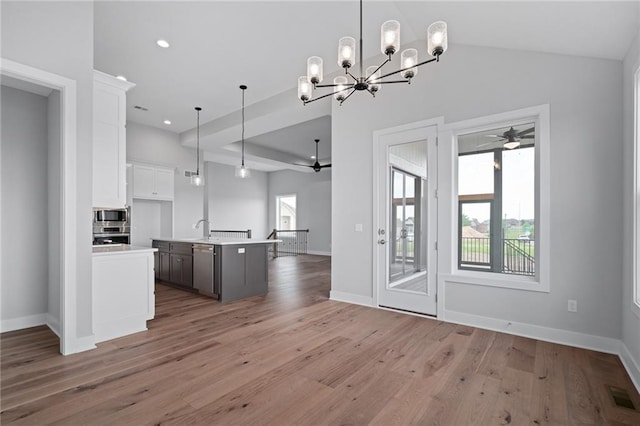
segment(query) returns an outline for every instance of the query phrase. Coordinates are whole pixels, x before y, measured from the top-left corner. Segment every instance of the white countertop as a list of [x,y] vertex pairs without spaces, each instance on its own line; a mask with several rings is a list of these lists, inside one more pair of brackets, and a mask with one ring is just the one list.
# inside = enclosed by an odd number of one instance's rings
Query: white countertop
[[151,240],[186,243],[218,245],[240,245],[263,244],[270,244],[276,242],[281,242],[281,240],[263,239],[262,240],[256,239],[221,238],[154,238]]
[[158,251],[157,248],[135,246],[124,244],[107,244],[103,245],[93,246],[93,255],[99,255],[97,256],[107,255],[111,255],[131,253],[155,252]]

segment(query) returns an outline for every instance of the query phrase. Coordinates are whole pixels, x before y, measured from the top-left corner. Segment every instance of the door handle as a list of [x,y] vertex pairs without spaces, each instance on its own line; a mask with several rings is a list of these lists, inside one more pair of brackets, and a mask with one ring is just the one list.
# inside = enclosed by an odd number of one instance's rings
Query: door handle
[[383,245],[387,242],[383,239],[379,239],[381,240],[378,240],[378,244]]

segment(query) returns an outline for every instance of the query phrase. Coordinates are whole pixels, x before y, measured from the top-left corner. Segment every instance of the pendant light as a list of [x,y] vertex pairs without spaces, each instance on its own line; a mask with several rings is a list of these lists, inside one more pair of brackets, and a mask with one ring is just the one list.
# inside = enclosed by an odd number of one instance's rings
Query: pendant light
[[245,118],[244,113],[244,92],[248,87],[245,85],[240,85],[239,87],[242,91],[242,129],[241,138],[242,156],[241,165],[236,167],[235,172],[235,176],[239,178],[250,178],[250,170],[245,167],[244,156],[244,122]]
[[202,108],[198,107],[194,107],[197,113],[197,147],[196,145],[197,163],[196,174],[191,174],[191,181],[190,181],[193,186],[204,186],[205,182],[204,177],[200,175],[199,170],[199,156],[200,152],[199,145],[199,124],[200,120],[199,118]]

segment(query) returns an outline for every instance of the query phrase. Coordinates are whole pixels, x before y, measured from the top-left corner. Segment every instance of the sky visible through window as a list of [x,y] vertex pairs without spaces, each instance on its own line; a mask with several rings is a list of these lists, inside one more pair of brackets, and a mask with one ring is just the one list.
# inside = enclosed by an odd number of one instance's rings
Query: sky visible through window
[[[502,174],[503,178],[503,214],[506,218],[519,220],[534,219],[535,213],[535,182],[534,178],[535,172],[535,153],[533,147],[511,150],[503,150]],[[458,195],[481,194],[493,194],[493,173],[494,167],[493,152],[474,155],[459,156]],[[465,205],[465,212],[470,218],[474,218],[481,222],[489,219],[487,207],[470,205]]]

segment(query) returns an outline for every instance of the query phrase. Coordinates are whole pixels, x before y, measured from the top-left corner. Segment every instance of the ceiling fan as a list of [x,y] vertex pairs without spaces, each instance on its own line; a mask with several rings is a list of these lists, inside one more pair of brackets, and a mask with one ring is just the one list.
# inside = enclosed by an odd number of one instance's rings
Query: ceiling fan
[[[512,127],[500,135],[484,135],[487,137],[500,137],[499,142],[505,141],[503,147],[507,149],[512,149],[517,148],[520,144],[522,139],[534,139],[535,135],[529,134],[535,130],[535,126],[521,131],[516,130]],[[489,142],[484,144],[479,145],[478,147],[481,147],[495,142]]]
[[316,149],[315,159],[315,163],[313,165],[297,164],[295,165],[301,166],[310,167],[316,172],[320,172],[323,168],[327,168],[331,167],[331,163],[323,165],[321,165],[318,161],[318,147],[319,139],[315,139]]

